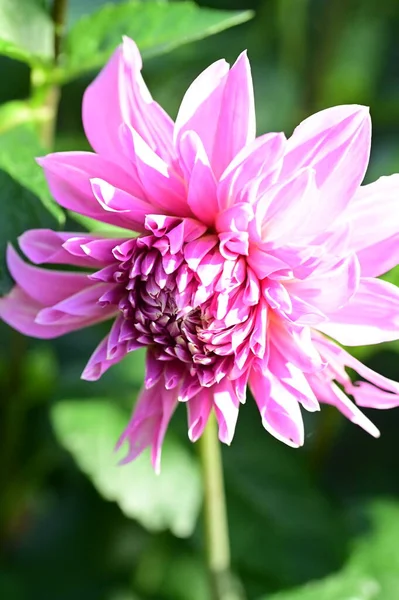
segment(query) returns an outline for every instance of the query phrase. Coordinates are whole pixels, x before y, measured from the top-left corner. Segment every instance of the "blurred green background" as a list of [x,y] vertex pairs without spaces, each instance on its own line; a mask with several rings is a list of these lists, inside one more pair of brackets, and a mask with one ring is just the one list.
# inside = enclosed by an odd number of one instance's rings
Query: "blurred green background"
[[[204,600],[210,599],[204,565],[200,509],[202,493],[196,448],[188,443],[183,406],[176,413],[167,437],[162,476],[157,479],[150,470],[148,456],[127,467],[117,468],[113,446],[129,416],[142,380],[143,354],[135,353],[95,383],[82,382],[79,375],[107,327],[94,327],[51,342],[26,339],[0,323],[0,599],[11,600]],[[397,600],[399,596],[399,411],[367,412],[383,433],[376,441],[327,406],[317,415],[306,415],[307,437],[303,450],[289,449],[265,433],[253,403],[249,400],[241,410],[235,440],[224,456],[233,566],[249,600]],[[247,47],[252,66],[256,98],[258,132],[283,131],[289,135],[297,123],[312,112],[338,103],[369,104],[373,122],[373,150],[367,181],[399,170],[399,1],[389,0],[203,0],[198,6],[235,11],[253,9],[254,18],[219,33],[146,59],[143,74],[153,95],[174,118],[185,90],[200,70],[223,56],[231,62]],[[80,109],[83,91],[96,73],[96,60],[80,71],[76,58],[77,72],[63,85],[55,141],[57,150],[89,149],[82,130]],[[15,177],[14,166],[34,160],[25,147],[24,133],[0,106],[0,166]],[[4,55],[0,59],[0,104],[25,99],[30,93],[30,66]],[[18,24],[25,45],[29,42],[32,5],[49,8],[45,0],[0,0],[0,46],[7,18]],[[356,355],[380,372],[399,380],[399,345],[395,343],[356,350]],[[91,18],[103,7],[103,0],[70,0],[66,28],[78,27],[81,17]],[[0,178],[3,238],[12,200]],[[158,36],[176,27],[184,39],[184,26],[177,17],[158,22]],[[118,28],[129,33],[134,24],[123,15]],[[82,226],[68,217],[65,228],[73,231]],[[90,53],[90,39],[83,39],[80,51]],[[41,218],[34,213],[28,225],[41,226]],[[399,278],[394,271],[387,277],[398,284]],[[143,19],[143,40],[150,23]],[[153,2],[133,3],[138,10]],[[166,10],[162,1],[153,10]],[[22,183],[30,188],[27,174]],[[2,292],[7,287],[2,274]],[[14,50],[2,52],[16,57]],[[313,579],[321,582],[304,586]]]

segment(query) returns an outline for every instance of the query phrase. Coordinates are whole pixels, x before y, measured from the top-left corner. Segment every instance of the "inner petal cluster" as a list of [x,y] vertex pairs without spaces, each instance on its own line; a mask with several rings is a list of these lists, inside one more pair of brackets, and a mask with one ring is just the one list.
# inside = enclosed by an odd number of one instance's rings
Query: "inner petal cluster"
[[115,306],[117,316],[107,341],[107,360],[111,362],[144,345],[150,350],[147,362],[146,386],[151,387],[163,374],[168,389],[179,387],[179,398],[186,401],[204,387],[211,387],[227,376],[233,380],[241,378],[255,357],[262,358],[265,352],[267,312],[262,315],[261,287],[258,280],[242,255],[223,256],[218,235],[204,231],[204,226],[194,220],[150,216],[145,224],[150,233],[123,242],[113,248],[113,263],[89,276],[92,280],[109,284],[107,290],[97,301],[104,307]]

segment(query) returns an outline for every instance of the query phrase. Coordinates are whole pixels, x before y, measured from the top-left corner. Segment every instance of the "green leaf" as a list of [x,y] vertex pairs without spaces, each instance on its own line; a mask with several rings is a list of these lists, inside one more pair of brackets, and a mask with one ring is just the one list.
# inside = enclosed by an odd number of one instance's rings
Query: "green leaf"
[[0,136],[0,205],[2,217],[0,223],[0,294],[4,294],[9,290],[12,283],[7,273],[5,258],[5,250],[8,242],[13,242],[27,229],[40,227],[57,228],[64,220],[64,213],[51,198],[42,170],[35,162],[35,157],[44,153],[33,130],[26,126],[21,126],[4,132]]
[[129,416],[115,404],[105,400],[74,401],[62,401],[53,409],[52,419],[56,434],[61,444],[70,451],[79,466],[89,477],[101,495],[110,500],[116,501],[126,515],[137,520],[150,531],[159,531],[170,529],[176,536],[185,537],[191,534],[195,526],[201,502],[201,492],[200,477],[196,462],[184,448],[168,434],[163,447],[162,466],[161,475],[157,476],[153,471],[148,454],[146,452],[135,461],[125,466],[118,466],[118,460],[114,451],[115,444],[128,422]]
[[[52,215],[56,221],[60,224],[64,223],[65,216],[63,211],[52,199],[48,189],[46,181],[43,174],[43,170],[36,164],[35,157],[43,155],[45,151],[40,144],[33,129],[27,125],[22,125],[6,131],[0,135],[0,168],[5,171],[25,188],[40,198],[41,202]],[[39,227],[38,223],[31,223],[31,227]],[[15,204],[12,210],[17,211],[18,204]]]
[[1,0],[0,5],[0,54],[5,55],[17,60],[33,65],[51,60],[53,55],[53,25],[49,15],[38,0]]
[[49,212],[46,210],[35,194],[15,180],[5,171],[0,168],[0,208],[1,212],[0,229],[0,295],[7,293],[12,285],[6,266],[5,253],[7,242],[13,241],[27,229],[34,227],[52,227],[55,223]]
[[347,566],[341,572],[322,581],[311,583],[299,589],[266,597],[262,600],[308,600],[397,600],[399,588],[399,504],[386,501],[374,504],[370,510],[373,524],[373,531],[358,542],[355,547]]
[[69,79],[91,70],[99,68],[105,63],[117,45],[121,43],[123,34],[129,36],[135,40],[145,58],[167,52],[183,44],[209,36],[246,21],[252,17],[252,11],[230,11],[201,8],[191,2],[173,2],[149,1],[143,2],[133,1],[115,5],[109,4],[92,14],[83,18],[74,25],[66,38],[62,79]]

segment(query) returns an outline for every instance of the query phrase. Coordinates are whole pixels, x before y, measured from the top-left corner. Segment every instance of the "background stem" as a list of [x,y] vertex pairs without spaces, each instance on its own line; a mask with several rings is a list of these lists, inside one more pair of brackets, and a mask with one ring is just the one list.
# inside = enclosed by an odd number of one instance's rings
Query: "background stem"
[[243,596],[230,571],[230,553],[228,525],[223,478],[223,471],[221,451],[221,447],[218,437],[216,418],[212,415],[199,442],[204,488],[204,523],[205,529],[207,565],[209,570],[213,596],[213,600],[242,600]]
[[[39,67],[33,69],[31,74],[32,102],[33,106],[44,108],[46,117],[40,125],[39,136],[42,143],[46,148],[51,149],[54,143],[58,109],[60,97],[60,86],[52,81],[52,73]],[[53,70],[57,67],[62,48],[62,42],[67,12],[68,0],[53,0],[52,17],[54,25],[54,59]]]

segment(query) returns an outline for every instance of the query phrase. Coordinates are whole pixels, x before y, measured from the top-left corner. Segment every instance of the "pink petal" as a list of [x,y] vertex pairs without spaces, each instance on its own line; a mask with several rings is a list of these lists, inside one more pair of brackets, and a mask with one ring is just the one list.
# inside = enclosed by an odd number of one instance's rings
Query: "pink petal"
[[90,180],[97,178],[107,181],[110,185],[123,190],[132,195],[132,204],[135,198],[145,198],[141,185],[133,176],[128,175],[118,166],[109,162],[97,155],[85,152],[65,152],[52,154],[37,160],[44,169],[50,190],[56,201],[63,207],[103,222],[122,227],[128,228],[130,224],[128,215],[107,211],[102,207],[94,197]]
[[350,203],[344,216],[346,221],[351,223],[350,249],[357,252],[363,276],[378,276],[388,271],[399,263],[399,175],[393,175],[389,177],[382,177],[372,184],[360,187],[353,199]]
[[[342,368],[349,367],[355,371],[364,378],[383,389],[391,392],[395,394],[399,394],[399,383],[383,376],[369,368],[332,341],[318,334],[313,338],[316,345],[325,358],[335,367],[336,364]],[[352,393],[352,387],[347,392]],[[344,381],[339,382],[345,385]]]
[[[112,358],[107,357],[109,335],[107,335],[100,343],[91,356],[81,376],[82,379],[88,381],[96,381],[113,365],[117,363],[122,359],[120,354]],[[127,345],[125,344],[123,348],[125,354],[127,351]]]
[[288,361],[305,373],[319,371],[323,369],[325,365],[311,337],[311,332],[309,328],[305,327],[304,328],[292,327],[289,323],[280,322],[271,320],[269,328],[269,332],[270,340],[284,357]]
[[154,205],[135,197],[124,191],[99,178],[91,178],[90,182],[92,189],[93,195],[105,212],[115,216],[122,221],[131,229],[141,232],[145,230],[145,220],[148,214],[154,211]]
[[63,299],[89,287],[94,286],[85,273],[76,273],[43,269],[31,266],[23,261],[10,244],[7,249],[7,261],[8,267],[13,278],[20,287],[33,299],[37,302],[45,306],[49,306],[55,304]]
[[224,443],[229,445],[233,438],[237,421],[240,401],[236,394],[233,383],[226,378],[225,378],[219,383],[214,385],[211,389],[213,396],[214,409],[219,427],[219,439]]
[[309,375],[308,379],[313,390],[320,401],[335,406],[347,418],[352,422],[363,428],[369,434],[377,438],[380,436],[380,432],[371,421],[367,418],[336,384],[323,378],[323,375]]
[[73,233],[59,232],[46,229],[36,229],[27,231],[19,237],[19,245],[26,256],[33,262],[37,264],[47,263],[54,264],[66,264],[84,267],[97,268],[106,264],[113,263],[115,260],[111,250],[123,241],[119,239],[104,239],[94,235]]
[[219,182],[218,189],[218,195],[219,205],[221,209],[226,208],[237,202],[245,200],[242,196],[250,183],[257,178],[261,178],[263,180],[275,171],[277,171],[282,158],[286,142],[285,134],[279,133],[269,133],[255,139],[252,143],[247,144],[236,156],[231,162],[223,173]]
[[283,383],[286,388],[294,394],[298,402],[300,402],[305,409],[311,412],[320,410],[319,404],[303,372],[285,359],[275,347],[271,347],[267,367],[276,378]]
[[23,291],[19,286],[15,286],[7,296],[0,298],[0,318],[5,321],[8,325],[25,335],[37,338],[48,339],[58,337],[72,331],[86,326],[92,324],[87,320],[77,319],[73,322],[66,324],[43,325],[36,322],[37,315],[44,306]]
[[186,191],[183,183],[180,177],[163,159],[158,156],[135,130],[127,125],[121,125],[121,136],[128,151],[130,159],[137,170],[137,173],[143,189],[149,202],[155,207],[160,207],[168,213],[178,216],[190,216],[190,212],[186,202]]
[[366,382],[357,382],[352,388],[352,394],[357,404],[358,405],[365,408],[386,409],[391,409],[399,406],[399,394],[385,391],[378,388],[373,385]]
[[120,124],[125,123],[133,127],[152,149],[165,159],[170,160],[173,155],[172,135],[173,131],[173,122],[160,106],[153,100],[141,76],[142,61],[136,45],[131,39],[125,37],[122,45],[115,52],[110,60],[91,85],[86,90],[83,100],[83,119],[86,135],[94,150],[103,156],[128,169],[128,161],[124,159],[122,146],[119,136]]
[[120,463],[124,464],[134,459],[142,453],[144,449],[150,446],[151,450],[152,463],[155,471],[159,474],[161,465],[161,452],[163,440],[169,423],[177,403],[175,391],[165,389],[163,377],[156,386],[148,390],[144,389],[141,393],[129,424],[119,440],[117,445],[117,449],[122,445],[124,441],[128,441],[129,447],[128,455]]
[[180,153],[187,183],[188,183],[187,202],[194,216],[204,223],[209,226],[213,226],[218,210],[218,205],[216,193],[216,181],[203,145],[198,135],[192,131],[187,131],[180,139]]
[[213,153],[214,141],[218,124],[218,116],[220,112],[223,99],[224,89],[226,84],[229,67],[228,63],[224,60],[219,60],[211,65],[197,77],[188,89],[183,99],[175,122],[174,137],[177,146],[181,136],[187,131],[193,131],[198,134],[204,146],[207,156],[211,158]]
[[222,173],[239,152],[248,144],[255,140],[256,126],[253,85],[250,66],[246,52],[243,52],[229,71],[224,89],[215,136],[213,150],[211,157],[211,163],[216,177],[220,177]]
[[29,260],[36,264],[50,263],[53,264],[66,264],[85,267],[91,267],[98,266],[99,262],[83,254],[83,256],[75,256],[66,250],[64,244],[70,240],[79,240],[81,244],[96,239],[93,235],[81,235],[76,233],[58,232],[47,229],[34,229],[24,232],[18,239],[19,245],[22,250]]
[[188,435],[190,441],[195,442],[201,437],[207,423],[213,403],[212,391],[206,388],[205,388],[188,400],[187,404],[188,418],[188,428],[189,426]]
[[37,315],[37,322],[44,324],[56,322],[64,320],[69,321],[69,316],[76,316],[84,318],[91,318],[100,321],[110,317],[108,316],[118,311],[117,307],[107,306],[103,306],[99,301],[102,295],[114,287],[106,283],[93,283],[92,281],[90,286],[82,289],[73,294],[64,293],[62,299],[51,306],[45,308]]
[[[315,183],[315,173],[313,169],[306,168],[299,171],[289,180],[274,186],[260,199],[256,209],[256,219],[260,225],[261,237],[266,243],[293,243],[298,235],[305,233],[311,232],[315,225],[312,214],[315,210],[315,206],[319,204],[320,199]],[[309,226],[306,221],[310,221]]]
[[354,254],[342,259],[336,264],[329,268],[324,272],[316,271],[306,279],[286,283],[286,288],[289,294],[294,296],[314,307],[326,315],[336,311],[347,304],[355,293],[359,284],[360,270],[357,258]]
[[399,335],[399,288],[387,282],[370,278],[361,278],[358,290],[346,306],[335,312],[329,314],[330,322],[319,324],[317,328],[344,345],[353,346],[371,344],[398,339]]
[[324,219],[324,223],[331,223],[346,207],[361,183],[367,168],[369,158],[371,135],[371,125],[368,108],[355,105],[331,107],[313,115],[301,123],[295,130],[288,143],[280,178],[288,177],[300,168],[305,166],[314,168],[316,172],[316,183],[322,194],[318,212],[313,218]]
[[304,427],[298,401],[295,395],[295,390],[289,388],[276,377],[271,374],[267,376],[260,374],[253,370],[250,376],[250,387],[253,394],[262,418],[262,424],[266,430],[279,440],[293,447],[298,447],[304,444]]

